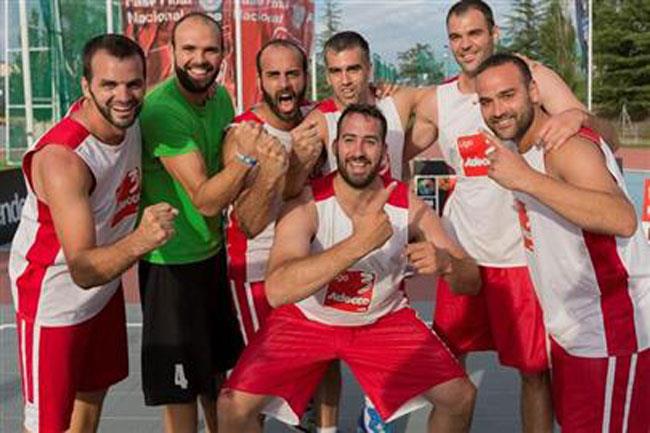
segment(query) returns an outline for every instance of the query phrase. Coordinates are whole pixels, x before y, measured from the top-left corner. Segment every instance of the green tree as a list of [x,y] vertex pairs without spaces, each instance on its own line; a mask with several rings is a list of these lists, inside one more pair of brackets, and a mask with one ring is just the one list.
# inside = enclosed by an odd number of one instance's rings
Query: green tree
[[506,24],[503,29],[508,33],[509,39],[507,43],[504,47],[508,50],[522,54],[534,59],[540,59],[541,45],[539,35],[539,28],[543,18],[543,12],[540,8],[539,1],[535,0],[520,0],[514,4],[510,14],[506,18]]
[[594,100],[596,111],[603,116],[611,117],[619,115],[624,103],[632,119],[639,120],[650,115],[650,3],[646,0],[627,0],[623,2],[615,2],[604,0],[595,0],[594,5]]
[[578,97],[585,100],[585,80],[578,71],[579,62],[576,43],[576,32],[570,19],[566,16],[560,0],[550,0],[544,12],[544,19],[538,30],[540,46],[539,57],[535,59],[541,61],[560,75]]
[[399,69],[400,80],[405,84],[416,86],[437,83],[444,79],[444,66],[442,62],[436,60],[433,50],[429,44],[416,43],[416,45],[405,51],[398,53]]
[[[317,84],[317,98],[322,99],[331,95],[331,89],[326,80],[323,47],[327,40],[335,34],[340,31],[341,27],[342,11],[339,2],[335,0],[325,0],[324,7],[321,17],[321,21],[324,26],[317,39],[317,60],[316,64]],[[315,99],[313,94],[311,98]]]
[[67,94],[61,96],[62,103],[69,103],[81,96],[80,80],[82,75],[82,64],[80,54],[85,44],[89,39],[106,31],[106,16],[105,3],[94,0],[58,0],[59,4],[61,20],[62,45],[63,51],[61,58],[62,87]]

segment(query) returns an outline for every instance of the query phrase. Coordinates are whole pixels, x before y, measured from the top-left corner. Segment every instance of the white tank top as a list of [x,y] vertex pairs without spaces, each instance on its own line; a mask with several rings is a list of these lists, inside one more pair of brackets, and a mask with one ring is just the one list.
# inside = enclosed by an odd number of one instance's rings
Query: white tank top
[[498,267],[525,266],[525,260],[512,192],[503,188],[487,177],[488,161],[485,155],[485,148],[476,137],[482,127],[487,129],[481,115],[477,94],[464,94],[459,91],[457,79],[437,87],[438,132],[438,140],[444,159],[457,173],[457,182],[453,192],[445,204],[443,215],[451,222],[460,243],[465,249],[480,265]]
[[[226,230],[226,248],[228,259],[228,276],[231,281],[250,282],[264,281],[265,277],[266,267],[274,237],[274,231],[275,221],[268,224],[263,231],[253,238],[249,240],[239,226],[233,204],[228,209],[228,216]],[[267,132],[278,139],[289,152],[292,142],[290,132],[277,129],[266,123],[252,111],[248,110],[234,119],[234,123],[245,122],[253,122],[262,124]]]
[[[400,181],[384,207],[393,228],[393,236],[379,249],[364,257],[317,292],[296,304],[306,317],[317,322],[342,326],[359,326],[373,323],[382,317],[407,305],[407,299],[403,290],[403,284],[406,262],[403,252],[408,242],[408,186]],[[352,222],[339,205],[334,192],[333,182],[336,171],[326,176],[312,181],[312,191],[318,215],[318,227],[316,235],[311,244],[311,253],[321,252],[352,235]],[[393,181],[386,177],[382,180],[387,184]]]
[[[402,179],[402,170],[405,136],[400,117],[392,97],[387,97],[377,101],[376,105],[385,117],[387,121],[387,134],[386,138],[390,168],[390,176],[396,179]],[[327,121],[328,135],[326,146],[327,150],[327,161],[323,169],[325,175],[337,169],[337,165],[336,158],[332,149],[332,144],[337,135],[337,123],[342,113],[337,107],[332,98],[321,101],[316,108],[325,115]]]
[[[65,118],[43,135],[25,155],[23,161],[23,169],[28,191],[19,226],[11,246],[9,268],[14,304],[19,314],[28,320],[33,320],[43,325],[54,326],[70,325],[82,322],[94,316],[106,305],[120,285],[120,278],[90,289],[82,289],[73,282],[51,218],[49,207],[37,199],[31,186],[31,160],[36,152],[48,145],[60,145],[70,148],[87,165],[94,178],[94,187],[90,195],[90,204],[95,223],[96,245],[100,246],[112,244],[132,231],[137,217],[140,194],[140,163],[141,147],[140,130],[137,122],[127,130],[124,141],[117,146],[105,144],[92,135],[80,124],[69,117]],[[70,111],[78,109],[78,102]]]
[[[588,232],[568,221],[549,208],[525,194],[516,193],[530,270],[543,311],[545,325],[553,338],[570,354],[586,357],[604,357],[630,354],[650,347],[650,247],[644,237],[640,226],[630,239]],[[626,194],[624,182],[615,160],[608,147],[592,132],[585,132],[592,140],[599,145],[606,159],[608,169]],[[524,156],[530,165],[538,171],[546,172],[543,151],[533,146]]]

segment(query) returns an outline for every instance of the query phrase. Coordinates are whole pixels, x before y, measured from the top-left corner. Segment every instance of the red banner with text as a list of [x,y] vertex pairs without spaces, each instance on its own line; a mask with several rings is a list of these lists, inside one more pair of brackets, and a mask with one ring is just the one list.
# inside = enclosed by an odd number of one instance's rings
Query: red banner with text
[[[237,50],[235,13],[235,0],[121,0],[123,33],[138,42],[144,50],[147,57],[147,86],[150,88],[173,73],[173,56],[171,44],[171,35],[174,24],[186,14],[195,11],[204,12],[222,24],[224,43],[224,58],[218,80],[225,85],[235,102],[237,77]],[[314,0],[240,0],[241,10],[241,44],[242,68],[241,75],[243,102],[244,110],[262,98],[256,83],[255,57],[260,47],[272,38],[290,39],[302,46],[309,56],[314,35]]]

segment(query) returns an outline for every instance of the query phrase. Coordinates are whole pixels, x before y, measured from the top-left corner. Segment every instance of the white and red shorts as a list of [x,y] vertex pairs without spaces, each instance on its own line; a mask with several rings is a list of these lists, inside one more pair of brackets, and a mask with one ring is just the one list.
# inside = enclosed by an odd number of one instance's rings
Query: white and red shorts
[[32,433],[61,433],[69,428],[75,396],[77,392],[89,392],[103,390],[128,376],[128,357],[125,312],[123,293],[120,288],[102,311],[87,321],[75,325],[51,327],[42,326],[17,314],[17,323],[19,343],[19,363],[21,371],[23,396],[25,403],[25,427]]
[[482,282],[480,293],[475,296],[453,294],[447,283],[440,277],[437,282],[436,306],[434,313],[434,329],[453,351],[458,356],[474,351],[496,350],[502,365],[513,367],[525,373],[533,374],[548,370],[546,335],[542,313],[527,267],[498,268],[479,266]]
[[240,327],[241,332],[244,340],[244,344],[248,344],[265,321],[272,309],[268,302],[265,292],[265,285],[264,281],[250,282],[246,282],[234,279],[230,279],[230,285]]
[[411,308],[404,308],[383,317],[373,324],[355,327],[326,325],[307,319],[295,305],[289,305],[274,310],[260,330],[246,348],[222,391],[237,390],[253,394],[275,396],[263,411],[290,424],[297,424],[306,406],[322,379],[330,363],[338,359],[346,362],[365,393],[373,403],[384,420],[388,421],[420,406],[425,401],[419,397],[435,386],[453,379],[466,377],[464,371],[453,355],[435,334],[419,319]]
[[564,350],[561,346],[551,339],[552,377],[552,387],[554,408],[563,433],[650,433],[650,348],[635,354],[602,358],[588,358],[572,356]]

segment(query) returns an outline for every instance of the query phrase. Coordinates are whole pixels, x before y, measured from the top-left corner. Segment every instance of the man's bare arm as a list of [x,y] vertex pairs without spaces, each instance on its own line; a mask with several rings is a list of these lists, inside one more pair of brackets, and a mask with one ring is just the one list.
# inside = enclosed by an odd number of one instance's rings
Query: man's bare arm
[[337,276],[370,252],[379,247],[392,235],[392,230],[388,217],[383,210],[383,206],[394,187],[382,189],[366,207],[364,214],[353,218],[354,231],[352,235],[322,252],[314,254],[310,254],[310,245],[318,225],[316,210],[311,194],[307,190],[297,199],[289,203],[286,210],[276,224],[275,238],[267,269],[266,291],[269,304],[274,307],[297,302],[315,293]]
[[[253,238],[263,231],[276,217],[282,203],[282,197],[285,186],[285,175],[289,158],[285,149],[277,140],[270,136],[266,136],[260,143],[257,149],[258,159],[258,165],[251,173],[247,181],[247,185],[235,202],[235,211],[240,227],[247,237]],[[234,158],[234,150],[229,148],[225,152],[225,157],[229,160]]]
[[619,139],[615,129],[609,121],[593,115],[587,109],[577,98],[568,86],[557,73],[540,63],[524,58],[528,63],[539,90],[542,106],[552,116],[544,127],[540,130],[537,139],[543,141],[547,150],[561,145],[570,137],[576,134],[582,126],[593,129],[600,134],[612,149],[616,150],[620,145]]
[[[199,150],[180,155],[167,157],[159,157],[165,168],[182,186],[199,212],[206,216],[213,216],[218,214],[229,205],[240,192],[250,167],[236,159],[232,159],[221,171],[209,178],[207,172],[204,159]],[[229,130],[225,138],[226,141],[235,140],[240,153],[247,156],[255,155],[255,141],[261,132],[261,128],[243,127],[239,124],[237,127]],[[249,128],[255,131],[249,133]]]
[[548,175],[532,169],[523,158],[505,147],[496,137],[487,134],[489,143],[496,148],[488,157],[491,161],[489,176],[506,188],[529,194],[571,222],[584,229],[592,232],[627,237],[635,233],[637,223],[634,208],[618,186],[608,170],[601,150],[595,144],[580,137],[573,137],[563,146],[552,152],[546,153],[546,166]]
[[480,288],[481,280],[477,264],[445,231],[437,214],[428,206],[412,193],[409,199],[409,233],[414,241],[407,246],[407,255],[412,265],[421,273],[438,273],[449,283],[453,292],[459,294],[477,294]]
[[437,94],[435,86],[431,86],[420,96],[414,111],[415,115],[412,128],[409,134],[407,134],[407,143],[405,147],[404,160],[408,161],[435,143],[438,137],[438,131]]
[[141,256],[163,244],[174,235],[173,220],[177,211],[165,202],[145,208],[141,223],[135,231],[110,245],[96,246],[95,225],[89,197],[93,179],[87,167],[78,156],[62,146],[50,145],[35,154],[32,161],[32,179],[34,190],[38,198],[49,206],[56,233],[67,262],[73,281],[82,288],[90,288],[104,284],[118,277],[137,261]]

